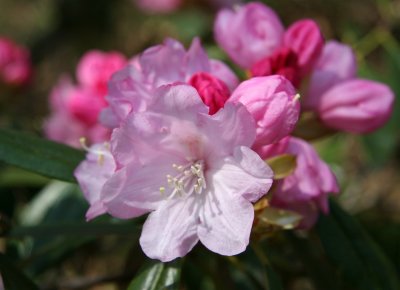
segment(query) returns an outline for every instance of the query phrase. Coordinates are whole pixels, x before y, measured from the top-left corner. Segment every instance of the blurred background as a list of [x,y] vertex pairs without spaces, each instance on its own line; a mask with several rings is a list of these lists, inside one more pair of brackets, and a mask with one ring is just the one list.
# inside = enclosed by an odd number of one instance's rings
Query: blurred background
[[[0,35],[8,37],[30,49],[34,69],[33,78],[27,86],[17,89],[0,88],[0,127],[16,129],[42,135],[42,125],[49,113],[48,98],[51,89],[62,74],[73,76],[79,59],[88,49],[117,50],[130,58],[151,45],[160,43],[165,37],[174,37],[188,46],[194,36],[200,37],[210,56],[227,61],[227,57],[216,45],[213,39],[212,25],[216,10],[230,1],[196,0],[184,0],[176,11],[160,13],[140,9],[134,0],[0,0]],[[124,289],[145,259],[138,246],[137,231],[132,224],[119,223],[115,228],[94,228],[91,236],[80,235],[87,205],[76,186],[52,181],[40,176],[0,163],[0,228],[3,233],[12,229],[11,239],[0,239],[0,251],[6,251],[15,257],[15,261],[46,289]],[[330,164],[337,175],[342,188],[339,200],[343,207],[356,216],[387,254],[400,272],[400,105],[397,97],[392,118],[385,127],[373,134],[362,136],[339,134],[314,142],[322,157]],[[281,0],[263,2],[274,8],[286,26],[299,18],[311,17],[319,23],[326,39],[336,39],[351,45],[358,55],[359,73],[362,77],[385,82],[400,96],[400,0]],[[182,289],[220,289],[226,273],[220,273],[220,277],[205,278],[201,275],[207,268],[218,269],[220,260],[213,261],[205,265],[189,264],[183,274],[185,285]],[[285,265],[276,254],[275,264],[285,278],[287,289],[321,289],[305,270],[306,264]],[[24,225],[54,224],[58,222],[64,226],[63,231],[75,233],[62,236],[39,230],[33,233],[24,232]],[[225,289],[242,289],[236,279],[232,285],[225,284]],[[209,255],[200,247],[189,256]]]

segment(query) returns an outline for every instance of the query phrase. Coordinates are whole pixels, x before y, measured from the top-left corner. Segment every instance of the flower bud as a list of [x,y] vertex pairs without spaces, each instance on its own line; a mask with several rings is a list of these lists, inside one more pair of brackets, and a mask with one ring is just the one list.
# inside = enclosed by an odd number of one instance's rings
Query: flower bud
[[31,74],[31,69],[30,56],[28,51],[24,48],[19,46],[15,43],[9,39],[0,37],[0,81],[10,85],[21,85],[25,84],[29,81]]
[[291,137],[287,148],[286,153],[295,155],[297,166],[293,173],[278,183],[270,205],[295,211],[303,215],[304,217],[301,227],[309,228],[314,224],[318,215],[318,209],[325,213],[329,213],[328,202],[328,195],[339,191],[338,185],[334,175],[326,163],[321,160],[313,147],[305,141],[300,139]]
[[230,95],[230,92],[228,88],[225,83],[208,73],[201,72],[193,75],[188,83],[196,88],[202,100],[209,108],[209,114],[212,115],[216,113],[219,109],[223,107]]
[[358,79],[353,79],[338,84],[333,87],[322,95],[319,102],[318,112],[320,117],[325,124],[332,128],[354,133],[368,133],[382,126],[389,118],[392,111],[394,99],[394,95],[390,88],[384,84],[373,81]]
[[89,87],[94,90],[101,95],[105,95],[107,92],[107,82],[113,73],[120,69],[124,67],[127,62],[126,58],[121,54],[117,52],[104,52],[93,50],[86,53],[81,59],[77,67],[77,79],[81,85]]
[[350,46],[334,41],[328,41],[325,45],[321,54],[313,70],[310,81],[307,93],[302,100],[303,107],[308,110],[316,110],[321,96],[329,89],[336,84],[356,77],[357,70],[356,57],[354,52]]
[[67,108],[74,117],[85,124],[89,126],[96,124],[98,121],[99,112],[107,105],[103,98],[99,98],[95,93],[90,90],[81,88],[76,88],[72,90],[68,100],[67,101]]
[[324,42],[323,37],[319,28],[317,24],[312,20],[308,19],[304,19],[296,22],[291,25],[287,30],[284,35],[283,45],[291,49],[293,53],[297,55],[297,64],[299,69],[299,73],[301,77],[306,76],[310,71],[317,60],[322,51],[323,46]]
[[298,119],[300,108],[295,89],[287,79],[282,76],[276,75],[264,77],[256,77],[248,80],[241,83],[233,93],[229,101],[235,103],[242,103],[252,115],[256,122],[256,140],[253,147],[256,152],[259,147],[276,142],[291,133]]
[[244,68],[249,68],[257,62],[265,57],[270,55],[281,45],[284,29],[280,20],[273,10],[261,3],[249,3],[233,10],[229,9],[223,9],[218,14],[214,25],[215,37],[217,42],[235,62]]

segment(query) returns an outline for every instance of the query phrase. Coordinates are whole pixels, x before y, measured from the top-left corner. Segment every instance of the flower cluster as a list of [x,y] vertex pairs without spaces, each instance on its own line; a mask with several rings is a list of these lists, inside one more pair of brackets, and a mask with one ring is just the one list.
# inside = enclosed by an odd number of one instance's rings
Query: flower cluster
[[0,83],[4,83],[8,85],[15,86],[20,86],[26,84],[30,80],[31,74],[31,67],[30,56],[29,51],[13,42],[13,41],[9,39],[4,37],[0,37]]
[[[317,24],[309,19],[297,21],[285,30],[274,11],[259,2],[223,10],[216,16],[215,31],[217,42],[238,65],[249,71],[249,78],[241,82],[226,64],[208,57],[199,40],[195,38],[187,51],[177,40],[167,39],[161,44],[147,49],[110,77],[112,72],[124,64],[124,60],[113,66],[101,62],[100,68],[88,69],[82,61],[78,69],[78,89],[69,84],[53,100],[55,111],[63,111],[88,126],[104,126],[113,131],[110,137],[95,139],[90,131],[80,131],[93,142],[103,141],[86,148],[87,156],[74,173],[90,206],[86,216],[89,220],[106,213],[118,218],[127,219],[149,214],[144,224],[140,242],[143,250],[149,257],[167,261],[184,256],[199,242],[212,251],[224,255],[234,255],[243,251],[248,244],[255,215],[253,204],[261,199],[268,199],[267,205],[302,215],[299,228],[308,229],[314,225],[320,212],[329,213],[328,196],[339,191],[335,176],[308,142],[292,135],[301,114],[312,114],[314,121],[333,130],[340,130],[358,133],[370,132],[384,124],[390,115],[394,97],[390,89],[384,84],[357,78],[354,52],[346,45],[335,42],[325,42]],[[297,166],[284,177],[276,178],[265,161],[283,154],[295,156]],[[85,88],[96,88],[98,95],[84,96]],[[273,190],[267,195],[274,181]],[[108,78],[108,90],[104,85]]]
[[51,115],[45,123],[45,133],[48,138],[76,147],[80,146],[80,139],[83,135],[92,143],[105,141],[109,139],[110,134],[110,130],[98,123],[98,117],[101,110],[107,106],[105,99],[107,91],[107,84],[108,80],[113,73],[125,66],[127,61],[124,56],[116,52],[103,52],[95,50],[86,53],[81,59],[78,65],[76,74],[77,84],[74,84],[69,77],[65,76],[61,77],[57,84],[53,89],[50,95],[50,103]]

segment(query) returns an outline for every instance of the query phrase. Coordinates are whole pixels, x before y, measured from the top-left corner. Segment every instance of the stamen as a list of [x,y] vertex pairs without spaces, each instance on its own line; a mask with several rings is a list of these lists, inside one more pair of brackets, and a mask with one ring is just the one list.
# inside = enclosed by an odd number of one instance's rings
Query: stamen
[[296,101],[300,99],[301,97],[302,96],[298,93],[294,96],[293,101]]
[[[184,165],[172,164],[172,168],[174,168],[178,173],[177,175],[173,176],[169,174],[166,175],[168,185],[171,190],[168,196],[168,200],[178,195],[189,195],[193,193],[201,194],[203,190],[206,186],[205,180],[203,172],[203,161],[197,161],[197,162]],[[161,187],[159,191],[163,193],[167,190],[163,187]]]

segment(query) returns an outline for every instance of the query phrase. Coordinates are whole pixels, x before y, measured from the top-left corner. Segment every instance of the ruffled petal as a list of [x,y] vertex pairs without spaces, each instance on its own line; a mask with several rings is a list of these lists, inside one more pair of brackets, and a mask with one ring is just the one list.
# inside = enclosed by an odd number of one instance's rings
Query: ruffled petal
[[214,181],[213,186],[204,198],[204,204],[200,212],[200,219],[201,223],[198,228],[198,235],[201,242],[210,250],[222,255],[235,255],[244,251],[249,243],[249,239],[254,216],[254,210],[252,204],[248,201],[241,197],[234,196],[225,185],[225,182],[220,182]]
[[176,199],[164,202],[158,209],[150,214],[143,226],[142,234],[140,238],[140,244],[143,250],[148,257],[166,262],[185,255],[193,248],[198,241],[197,230],[198,218],[194,213],[195,201],[195,197],[189,196],[183,200],[181,199]]
[[207,176],[207,180],[212,180],[212,183],[219,183],[219,189],[237,197],[241,196],[252,202],[255,202],[268,192],[272,184],[273,178],[273,173],[270,167],[253,151],[247,147],[242,146],[235,148],[233,156],[227,157],[210,165],[210,171]]
[[199,124],[198,124],[202,131],[208,138],[207,140],[209,143],[207,147],[211,149],[207,153],[212,158],[215,156],[224,156],[232,154],[236,146],[246,146],[250,147],[253,143],[256,135],[254,119],[243,105],[239,104],[226,103],[225,107],[212,116],[204,115],[200,116]]
[[160,156],[158,159],[155,159],[151,162],[143,165],[138,162],[132,162],[115,173],[104,185],[101,195],[101,199],[110,214],[116,217],[126,219],[136,217],[153,210],[157,209],[161,201],[165,200],[168,196],[164,195],[160,189],[168,186],[167,177],[168,174],[174,173],[172,166],[175,162],[179,164],[182,160],[171,157]]

